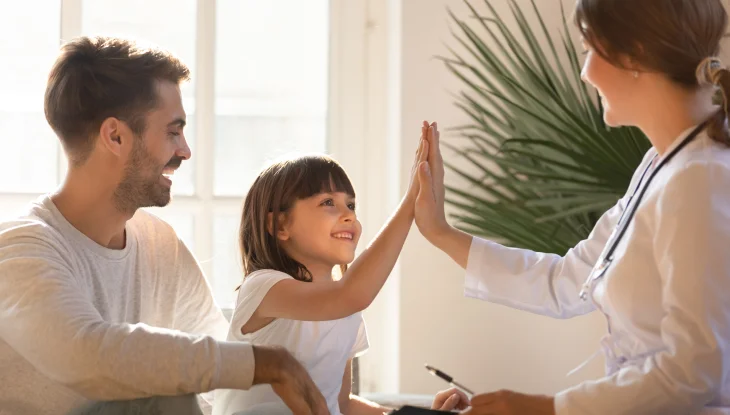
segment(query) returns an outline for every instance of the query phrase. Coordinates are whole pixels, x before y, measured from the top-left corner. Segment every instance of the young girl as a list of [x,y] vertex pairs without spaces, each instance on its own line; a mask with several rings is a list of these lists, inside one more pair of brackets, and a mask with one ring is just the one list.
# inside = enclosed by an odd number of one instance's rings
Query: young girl
[[[366,329],[360,312],[371,303],[387,279],[401,250],[414,218],[414,206],[418,191],[416,170],[427,154],[424,125],[408,190],[395,213],[370,245],[349,268],[345,265],[353,261],[362,226],[356,216],[355,192],[346,174],[337,162],[327,156],[306,156],[277,163],[264,170],[254,182],[245,200],[240,230],[240,245],[246,277],[239,290],[236,309],[232,318],[228,340],[249,341],[254,344],[284,346],[304,365],[324,396],[332,414],[382,414],[390,410],[351,395],[351,361],[369,348]],[[247,390],[218,390],[215,397],[214,415],[227,415],[241,411],[257,413],[282,403],[269,385],[260,385]],[[342,269],[342,279],[333,279],[333,269],[336,265]]]

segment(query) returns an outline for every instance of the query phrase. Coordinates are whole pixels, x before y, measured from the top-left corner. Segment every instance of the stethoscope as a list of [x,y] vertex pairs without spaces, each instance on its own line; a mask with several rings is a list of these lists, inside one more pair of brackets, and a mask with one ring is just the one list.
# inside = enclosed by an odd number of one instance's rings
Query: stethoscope
[[[634,191],[627,202],[627,209],[623,211],[612,234],[616,235],[610,243],[608,248],[603,256],[603,259],[598,262],[599,265],[594,268],[584,284],[579,294],[580,299],[584,301],[588,299],[589,292],[591,292],[595,282],[603,277],[614,259],[614,253],[618,245],[626,232],[627,228],[651,182],[662,167],[667,163],[688,144],[705,128],[706,121],[697,127],[678,145],[663,158],[649,176],[643,187],[641,186],[645,176],[647,175],[657,155],[656,154],[642,174],[638,183]],[[636,195],[635,203],[631,204]],[[624,217],[628,210],[628,216]]]

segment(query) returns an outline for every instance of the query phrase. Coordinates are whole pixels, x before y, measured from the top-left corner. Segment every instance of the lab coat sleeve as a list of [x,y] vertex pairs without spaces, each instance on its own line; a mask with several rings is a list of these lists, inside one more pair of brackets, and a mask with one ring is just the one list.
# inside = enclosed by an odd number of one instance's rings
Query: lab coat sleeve
[[556,411],[558,415],[639,414],[692,414],[709,403],[730,373],[727,356],[730,356],[730,249],[730,168],[716,163],[693,161],[671,177],[657,200],[653,239],[654,256],[662,281],[662,303],[664,315],[660,328],[665,350],[652,355],[641,365],[624,367],[611,376],[595,381],[584,383],[558,394],[555,401]]
[[628,197],[624,197],[614,206],[602,215],[587,238],[572,248],[562,257],[555,254],[539,253],[528,250],[506,247],[494,242],[475,237],[472,241],[466,270],[465,291],[466,296],[504,305],[525,311],[557,318],[568,318],[589,313],[594,310],[593,303],[579,299],[580,290],[603,250],[625,206]]

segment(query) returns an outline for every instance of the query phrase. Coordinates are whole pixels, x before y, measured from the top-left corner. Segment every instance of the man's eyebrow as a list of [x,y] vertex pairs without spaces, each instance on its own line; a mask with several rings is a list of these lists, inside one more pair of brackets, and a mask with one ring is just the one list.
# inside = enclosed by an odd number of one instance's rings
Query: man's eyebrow
[[186,120],[183,118],[177,118],[171,122],[167,125],[168,127],[175,126],[182,128],[186,126]]

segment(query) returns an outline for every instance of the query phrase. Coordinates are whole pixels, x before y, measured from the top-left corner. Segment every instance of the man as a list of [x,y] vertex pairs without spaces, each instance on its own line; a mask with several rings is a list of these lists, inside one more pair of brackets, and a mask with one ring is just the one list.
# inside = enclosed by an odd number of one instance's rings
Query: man
[[327,414],[325,401],[301,365],[287,351],[216,340],[226,334],[228,326],[195,259],[168,224],[139,208],[149,206],[165,206],[170,202],[171,175],[191,154],[183,133],[186,119],[178,86],[189,78],[189,71],[178,59],[161,50],[138,48],[135,44],[121,39],[81,37],[66,44],[50,73],[45,98],[45,116],[62,143],[70,168],[60,189],[40,199],[20,218],[0,225],[0,414],[63,414],[92,401],[129,400],[154,396],[197,394],[220,388],[247,389],[253,384],[269,383],[295,413]]

